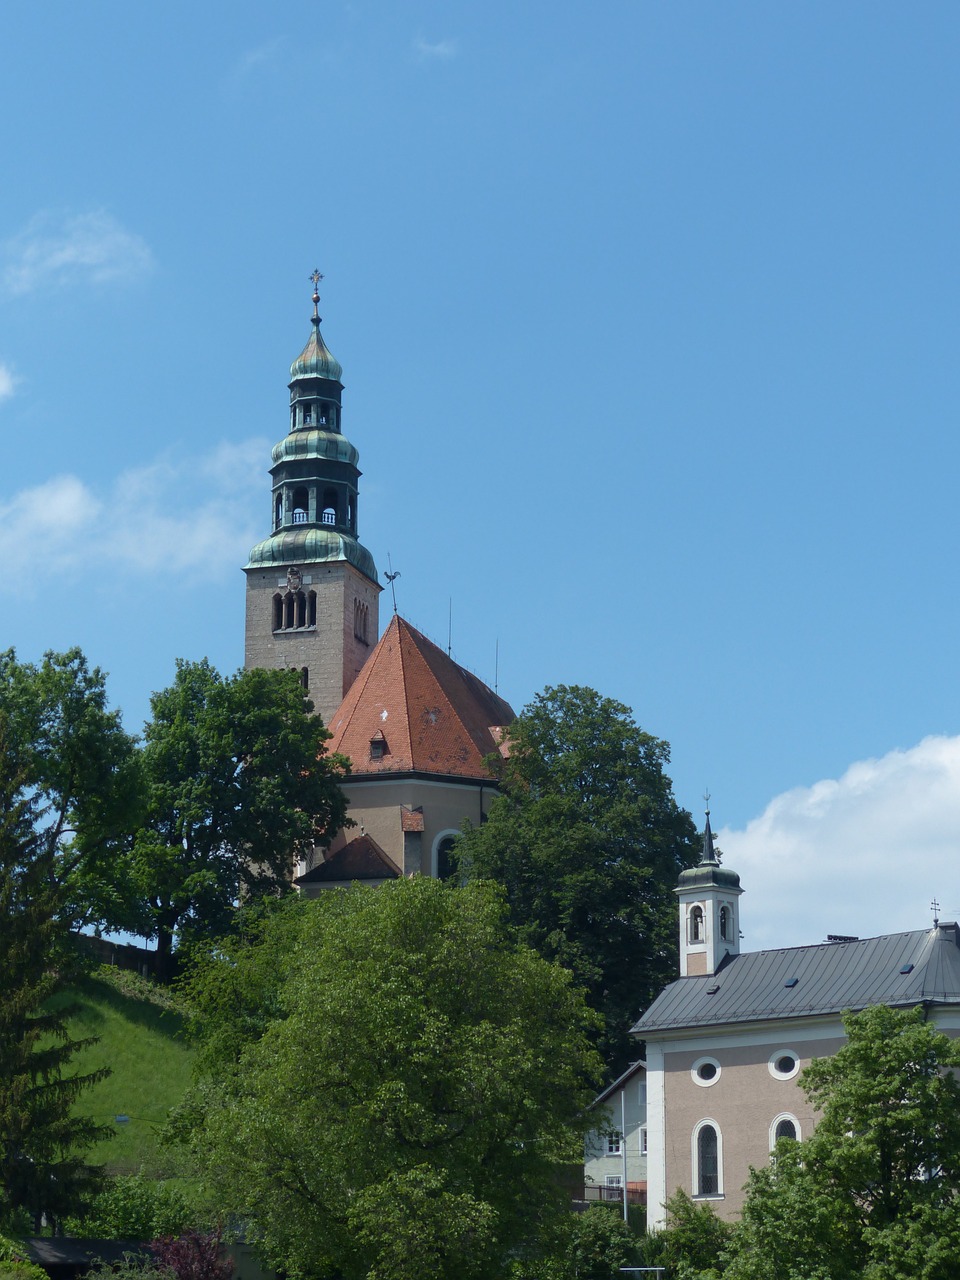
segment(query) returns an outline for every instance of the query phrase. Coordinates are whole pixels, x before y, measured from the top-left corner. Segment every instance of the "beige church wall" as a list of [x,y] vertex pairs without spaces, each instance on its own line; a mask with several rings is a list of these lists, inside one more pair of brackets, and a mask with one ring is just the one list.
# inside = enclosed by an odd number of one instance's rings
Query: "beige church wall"
[[360,834],[360,828],[375,841],[400,870],[403,866],[403,836],[400,807],[423,808],[424,823],[420,872],[429,875],[433,873],[433,847],[438,838],[447,833],[457,834],[467,818],[477,824],[497,793],[493,783],[450,782],[413,777],[392,777],[388,775],[375,780],[348,782],[343,787],[348,799],[348,814],[357,825],[339,833],[330,849],[335,851]]
[[[811,1135],[816,1116],[798,1084],[799,1073],[815,1057],[831,1056],[844,1042],[838,1018],[820,1025],[816,1030],[784,1024],[740,1036],[701,1036],[678,1048],[675,1041],[664,1053],[665,1187],[668,1196],[680,1187],[693,1196],[693,1138],[698,1123],[710,1119],[721,1133],[722,1197],[711,1199],[719,1216],[728,1219],[738,1216],[743,1204],[743,1190],[750,1166],[763,1167],[769,1162],[771,1125],[785,1114],[796,1119],[801,1139]],[[799,1059],[798,1072],[790,1079],[775,1079],[768,1066],[772,1054],[792,1050]],[[721,1066],[718,1078],[709,1086],[696,1083],[692,1075],[694,1064],[704,1057],[711,1057]]]

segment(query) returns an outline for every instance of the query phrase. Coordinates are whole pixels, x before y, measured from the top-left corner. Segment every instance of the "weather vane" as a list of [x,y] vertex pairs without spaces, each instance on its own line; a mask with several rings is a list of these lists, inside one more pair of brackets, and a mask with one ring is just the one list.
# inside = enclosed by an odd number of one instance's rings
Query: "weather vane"
[[394,614],[397,614],[397,606],[395,590],[395,579],[401,576],[399,571],[392,571],[392,559],[388,551],[388,563],[390,571],[383,574],[391,587]]

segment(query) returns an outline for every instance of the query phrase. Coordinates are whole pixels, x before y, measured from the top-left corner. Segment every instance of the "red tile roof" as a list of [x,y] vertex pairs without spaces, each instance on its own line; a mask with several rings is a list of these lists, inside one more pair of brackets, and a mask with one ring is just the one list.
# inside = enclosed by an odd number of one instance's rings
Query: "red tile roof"
[[332,854],[327,859],[296,879],[298,885],[355,880],[380,880],[398,878],[400,872],[372,837],[363,833]]
[[[354,774],[375,774],[413,771],[476,778],[490,777],[482,759],[500,748],[500,729],[512,723],[515,714],[507,703],[396,614],[330,722],[329,751],[346,754],[352,761]],[[372,740],[383,741],[372,759]]]

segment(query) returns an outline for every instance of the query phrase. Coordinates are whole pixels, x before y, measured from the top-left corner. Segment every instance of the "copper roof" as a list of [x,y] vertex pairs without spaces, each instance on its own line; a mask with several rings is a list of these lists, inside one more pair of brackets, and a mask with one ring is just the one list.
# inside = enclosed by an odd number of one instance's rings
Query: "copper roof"
[[[328,725],[333,735],[327,749],[347,755],[352,761],[354,775],[385,774],[410,771],[474,778],[489,778],[483,758],[499,749],[499,730],[515,720],[512,707],[399,616],[395,616]],[[376,739],[380,744],[374,754],[370,743]]]
[[400,872],[376,842],[369,836],[363,833],[296,880],[298,885],[359,880],[380,880],[397,878]]

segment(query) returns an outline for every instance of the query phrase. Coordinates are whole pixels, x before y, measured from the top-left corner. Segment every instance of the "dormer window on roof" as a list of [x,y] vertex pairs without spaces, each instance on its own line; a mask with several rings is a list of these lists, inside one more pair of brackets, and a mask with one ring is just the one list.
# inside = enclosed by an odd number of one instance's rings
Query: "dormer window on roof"
[[370,760],[381,760],[388,752],[387,743],[382,731],[378,731],[370,740]]

